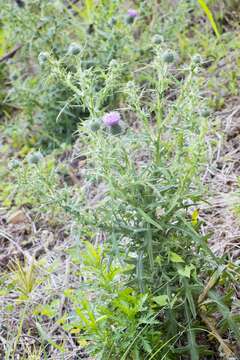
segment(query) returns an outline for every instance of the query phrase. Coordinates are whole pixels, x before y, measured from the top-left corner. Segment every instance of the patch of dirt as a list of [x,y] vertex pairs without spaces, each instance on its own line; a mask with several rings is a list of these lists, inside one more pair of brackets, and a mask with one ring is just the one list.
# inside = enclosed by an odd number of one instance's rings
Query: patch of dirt
[[54,247],[58,248],[65,239],[69,238],[66,229],[62,226],[49,227],[48,222],[43,218],[35,222],[31,217],[30,212],[23,208],[10,215],[5,211],[7,210],[1,209],[0,214],[0,247],[1,251],[0,258],[0,269],[5,270],[9,266],[11,262],[17,259],[23,260],[25,258],[29,260],[32,258],[37,259],[41,256],[48,253]]

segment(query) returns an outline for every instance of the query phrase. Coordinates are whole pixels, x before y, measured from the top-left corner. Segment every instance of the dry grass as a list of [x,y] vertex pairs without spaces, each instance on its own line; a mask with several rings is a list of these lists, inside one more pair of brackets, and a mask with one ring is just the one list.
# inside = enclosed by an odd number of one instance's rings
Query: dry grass
[[240,114],[239,97],[228,99],[226,108],[222,111],[215,114],[216,122],[219,128],[216,134],[209,136],[209,145],[213,139],[217,140],[217,146],[213,149],[209,146],[212,158],[204,175],[203,180],[208,186],[210,191],[209,204],[202,207],[201,216],[204,223],[202,230],[204,234],[211,234],[209,242],[214,252],[219,255],[227,254],[233,260],[237,258],[240,252],[240,220],[233,214],[232,207],[233,200],[232,195],[237,188],[237,179],[240,175]]

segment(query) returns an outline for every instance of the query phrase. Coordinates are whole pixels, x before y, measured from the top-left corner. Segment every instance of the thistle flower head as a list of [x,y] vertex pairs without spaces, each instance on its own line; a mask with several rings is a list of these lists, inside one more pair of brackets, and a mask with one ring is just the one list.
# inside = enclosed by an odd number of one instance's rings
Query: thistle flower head
[[103,121],[105,125],[111,127],[115,125],[119,124],[121,117],[120,118],[120,113],[116,111],[111,111],[113,112],[108,113],[103,116]]
[[135,18],[139,15],[138,14],[137,10],[129,8],[127,13],[128,17]]

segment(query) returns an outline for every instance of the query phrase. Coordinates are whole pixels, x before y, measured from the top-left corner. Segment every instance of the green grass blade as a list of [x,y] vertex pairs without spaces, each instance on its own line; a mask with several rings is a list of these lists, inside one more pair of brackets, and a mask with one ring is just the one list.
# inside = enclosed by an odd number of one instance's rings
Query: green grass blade
[[207,5],[205,1],[206,0],[198,0],[198,2],[201,7],[205,13],[215,33],[218,38],[220,37],[220,33],[219,33],[217,25],[214,19],[213,15],[211,11]]

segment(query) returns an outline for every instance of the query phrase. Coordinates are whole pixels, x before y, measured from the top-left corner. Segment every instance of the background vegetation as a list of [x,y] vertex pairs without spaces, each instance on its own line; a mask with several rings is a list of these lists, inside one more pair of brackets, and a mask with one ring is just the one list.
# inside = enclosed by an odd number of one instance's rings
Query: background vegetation
[[[239,237],[238,123],[239,115],[239,4],[236,0],[216,1],[96,1],[44,0],[0,1],[0,79],[0,128],[0,234],[1,256],[0,299],[1,303],[0,348],[2,359],[116,359],[121,360],[182,359],[238,359],[240,352],[239,279],[238,241]],[[230,234],[234,226],[236,233]]]

